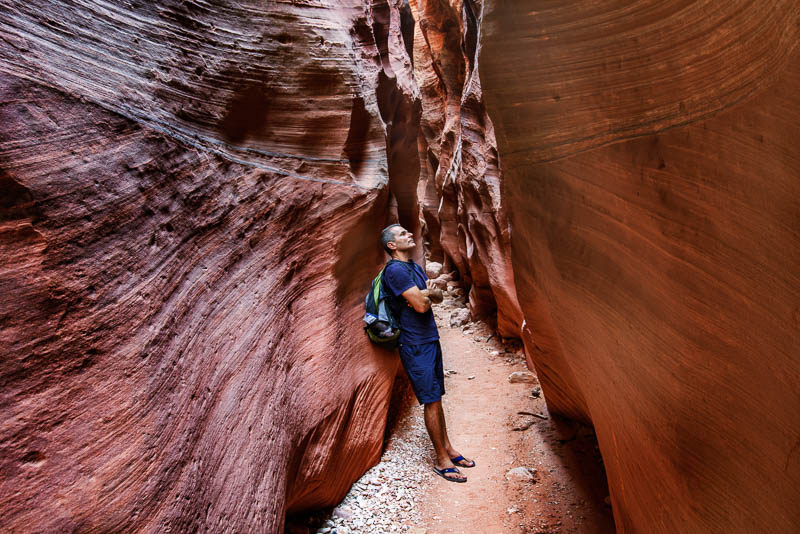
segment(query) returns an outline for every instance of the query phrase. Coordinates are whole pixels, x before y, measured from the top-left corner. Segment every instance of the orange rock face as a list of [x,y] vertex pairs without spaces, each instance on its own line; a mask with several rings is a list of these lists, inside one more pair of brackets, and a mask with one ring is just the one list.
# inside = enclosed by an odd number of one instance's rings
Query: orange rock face
[[790,532],[800,523],[800,174],[800,60],[797,2],[642,2],[571,3],[537,10],[521,2],[487,2],[482,34],[481,76],[504,170],[516,288],[525,319],[524,340],[552,411],[593,422],[606,466],[617,529],[622,532]]
[[2,400],[0,404],[0,529],[5,531],[277,532],[286,512],[335,504],[380,454],[390,393],[398,366],[396,356],[372,348],[361,331],[362,297],[382,260],[376,234],[388,221],[389,189],[397,191],[400,220],[419,230],[415,208],[418,100],[402,35],[401,12],[387,3],[333,2],[326,8],[258,3],[211,7],[193,2],[70,5],[35,1],[0,13],[0,328]]

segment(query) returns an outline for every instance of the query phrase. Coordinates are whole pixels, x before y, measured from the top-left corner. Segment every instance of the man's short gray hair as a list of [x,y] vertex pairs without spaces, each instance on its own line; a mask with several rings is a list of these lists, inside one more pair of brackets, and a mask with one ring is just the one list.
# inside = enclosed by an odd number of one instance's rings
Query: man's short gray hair
[[381,232],[381,243],[386,252],[391,255],[392,251],[388,248],[387,244],[390,242],[394,242],[395,238],[395,235],[392,229],[395,227],[400,227],[400,224],[392,224],[384,228]]

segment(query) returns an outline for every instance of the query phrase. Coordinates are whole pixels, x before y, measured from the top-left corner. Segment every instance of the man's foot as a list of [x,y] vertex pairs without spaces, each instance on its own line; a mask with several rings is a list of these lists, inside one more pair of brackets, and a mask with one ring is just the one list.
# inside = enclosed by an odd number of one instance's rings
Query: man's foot
[[451,458],[452,463],[457,466],[466,468],[470,468],[475,467],[476,463],[472,460],[468,459],[461,455]]
[[467,482],[467,478],[461,474],[457,467],[449,467],[440,469],[435,466],[432,467],[435,473],[449,481],[453,482],[462,483]]

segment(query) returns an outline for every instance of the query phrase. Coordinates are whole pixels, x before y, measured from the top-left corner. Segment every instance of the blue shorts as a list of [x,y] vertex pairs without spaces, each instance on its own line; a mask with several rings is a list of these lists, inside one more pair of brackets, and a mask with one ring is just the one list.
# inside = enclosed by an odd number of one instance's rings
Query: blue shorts
[[414,392],[420,404],[426,404],[439,401],[445,392],[442,352],[439,340],[416,345],[400,344],[399,349],[401,360],[410,380]]

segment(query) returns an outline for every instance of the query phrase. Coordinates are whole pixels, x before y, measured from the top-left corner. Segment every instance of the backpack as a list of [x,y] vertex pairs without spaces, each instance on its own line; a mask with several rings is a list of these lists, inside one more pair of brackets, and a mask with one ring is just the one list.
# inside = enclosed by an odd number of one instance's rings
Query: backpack
[[[401,331],[398,320],[399,313],[397,312],[396,299],[385,286],[383,276],[386,269],[390,264],[400,260],[390,260],[373,280],[370,291],[366,294],[365,303],[366,312],[364,317],[365,329],[370,341],[386,348],[392,349],[396,347]],[[413,273],[408,265],[404,262],[399,262],[404,264],[413,278]]]

